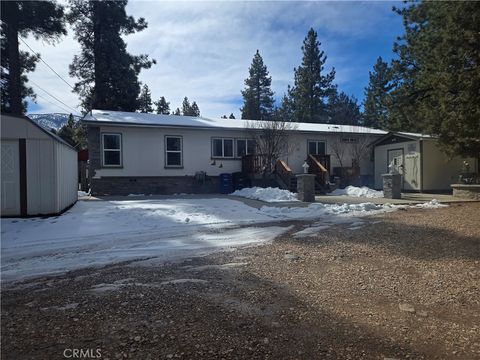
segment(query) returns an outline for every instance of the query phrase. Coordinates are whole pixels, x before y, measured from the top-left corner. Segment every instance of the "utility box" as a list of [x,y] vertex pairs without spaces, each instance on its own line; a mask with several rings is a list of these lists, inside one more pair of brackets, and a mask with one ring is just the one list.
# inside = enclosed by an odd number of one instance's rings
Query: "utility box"
[[297,174],[297,196],[300,201],[305,202],[315,202],[315,174]]
[[396,199],[400,199],[401,198],[401,194],[402,184],[401,185],[402,175],[400,174],[384,174],[382,175],[383,181],[383,186],[384,198]]

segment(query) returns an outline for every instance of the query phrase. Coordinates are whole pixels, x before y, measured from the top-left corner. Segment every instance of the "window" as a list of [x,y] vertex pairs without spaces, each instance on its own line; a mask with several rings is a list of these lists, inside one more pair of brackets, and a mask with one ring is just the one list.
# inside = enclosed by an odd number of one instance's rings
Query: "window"
[[315,155],[325,155],[326,153],[326,145],[324,141],[313,141],[309,140],[308,143],[308,154]]
[[212,157],[227,158],[232,158],[234,157],[233,148],[233,139],[217,138],[213,138],[212,141]]
[[255,144],[253,139],[236,139],[236,157],[241,157],[245,155],[249,155],[254,153]]
[[182,136],[165,136],[165,167],[183,167],[182,160]]
[[114,167],[118,167],[122,166],[122,134],[106,133],[102,134],[103,158],[103,166],[110,167],[108,166]]

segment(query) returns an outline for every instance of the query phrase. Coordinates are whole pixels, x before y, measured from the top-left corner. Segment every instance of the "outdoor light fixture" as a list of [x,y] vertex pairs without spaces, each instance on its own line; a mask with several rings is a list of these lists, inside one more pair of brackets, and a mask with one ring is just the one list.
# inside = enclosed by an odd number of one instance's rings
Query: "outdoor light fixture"
[[223,168],[223,163],[220,163],[219,168]]

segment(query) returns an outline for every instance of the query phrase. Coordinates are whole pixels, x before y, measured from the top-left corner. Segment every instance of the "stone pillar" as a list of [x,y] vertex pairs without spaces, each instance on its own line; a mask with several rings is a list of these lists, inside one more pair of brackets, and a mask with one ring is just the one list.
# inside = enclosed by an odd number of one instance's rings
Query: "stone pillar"
[[401,174],[384,174],[382,175],[383,181],[383,186],[384,198],[399,199],[401,198]]
[[297,174],[297,196],[300,201],[307,202],[315,202],[315,174]]

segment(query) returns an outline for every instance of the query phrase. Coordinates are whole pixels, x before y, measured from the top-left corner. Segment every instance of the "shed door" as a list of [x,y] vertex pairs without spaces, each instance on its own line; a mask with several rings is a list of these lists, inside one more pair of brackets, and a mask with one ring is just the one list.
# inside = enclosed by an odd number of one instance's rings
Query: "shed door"
[[401,184],[402,182],[402,189],[403,191],[404,173],[404,153],[403,149],[395,149],[391,150],[388,150],[388,172],[392,171],[393,173],[397,173],[402,175]]
[[19,145],[18,141],[9,141],[1,141],[1,215],[20,215],[20,176],[19,153]]

